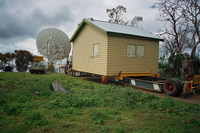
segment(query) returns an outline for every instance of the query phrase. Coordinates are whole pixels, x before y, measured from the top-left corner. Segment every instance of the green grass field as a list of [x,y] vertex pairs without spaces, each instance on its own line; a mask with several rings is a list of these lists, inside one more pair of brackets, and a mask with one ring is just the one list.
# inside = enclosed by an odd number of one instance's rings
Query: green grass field
[[[29,73],[0,73],[0,133],[13,132],[28,132],[32,133],[41,132],[67,132],[71,133],[80,132],[94,133],[92,132],[103,133],[111,132],[118,133],[123,133],[132,132],[141,133],[148,132],[153,133],[157,132],[176,133],[199,133],[200,129],[200,105],[196,104],[190,104],[178,101],[176,101],[169,97],[165,98],[160,98],[151,94],[144,94],[140,91],[129,88],[122,88],[112,85],[105,85],[92,82],[61,74],[56,74],[32,75]],[[57,80],[61,80],[60,81],[64,87],[69,93],[68,95],[52,91],[52,82]]]

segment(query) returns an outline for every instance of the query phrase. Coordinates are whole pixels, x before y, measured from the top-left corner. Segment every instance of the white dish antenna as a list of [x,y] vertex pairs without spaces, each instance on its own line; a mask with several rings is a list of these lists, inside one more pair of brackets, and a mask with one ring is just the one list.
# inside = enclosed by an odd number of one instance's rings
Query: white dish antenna
[[69,53],[70,53],[71,47],[70,41],[67,35],[62,31],[58,29],[54,28],[49,28],[42,30],[38,35],[36,41],[37,47],[39,52],[48,59],[48,63],[52,63],[65,58],[68,57]]

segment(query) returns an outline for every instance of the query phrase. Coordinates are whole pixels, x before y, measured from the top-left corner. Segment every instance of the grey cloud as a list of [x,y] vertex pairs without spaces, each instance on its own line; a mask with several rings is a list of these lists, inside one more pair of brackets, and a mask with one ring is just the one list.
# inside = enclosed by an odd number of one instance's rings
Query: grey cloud
[[[26,7],[27,2],[26,0],[26,4],[22,5],[19,6],[21,6],[20,8],[16,8],[14,4],[18,1],[20,0],[16,0],[15,3],[1,1],[0,6],[1,4],[0,11],[0,41],[5,39],[22,38],[26,38],[31,37],[29,38],[34,38],[41,28],[46,26],[46,25],[54,27],[67,21],[72,21],[72,17],[69,9],[67,5],[63,5],[53,12],[50,9],[48,13],[45,13],[42,9],[33,7],[33,11],[29,10],[29,7]],[[20,4],[24,3],[20,1]],[[15,8],[15,10],[12,9]]]

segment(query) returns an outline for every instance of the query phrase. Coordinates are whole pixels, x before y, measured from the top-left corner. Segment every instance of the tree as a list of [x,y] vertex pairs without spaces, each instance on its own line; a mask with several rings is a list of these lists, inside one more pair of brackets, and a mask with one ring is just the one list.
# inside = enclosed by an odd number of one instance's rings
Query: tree
[[122,18],[123,14],[127,13],[126,12],[126,8],[122,6],[117,6],[116,8],[108,9],[106,9],[107,13],[108,13],[108,15],[110,18],[109,22],[118,23],[123,24],[127,22],[124,22]]
[[140,21],[141,23],[143,21],[143,17],[139,16],[136,16],[131,20],[130,25],[131,25],[135,27],[139,27]]
[[0,53],[0,69],[4,69],[6,65],[7,66],[13,67],[13,60],[15,56],[14,53],[12,53],[8,52],[4,54]]
[[177,61],[180,63],[178,65],[177,63],[182,79],[183,77],[183,73],[184,73],[182,65],[182,54],[187,47],[188,45],[189,40],[188,37],[188,31],[189,27],[188,23],[189,22],[184,19],[184,13],[183,13],[181,8],[183,4],[181,0],[160,0],[157,4],[161,13],[159,15],[159,20],[165,22],[165,29],[163,33],[159,35],[165,36],[164,37],[165,40],[164,49],[171,54],[176,53],[179,58],[177,58],[181,61]]
[[123,19],[123,15],[127,12],[125,7],[123,6],[119,6],[121,5],[117,6],[118,7],[110,9],[106,9],[106,13],[107,12],[110,19],[109,18],[109,22],[120,24],[123,24],[128,25],[130,22],[130,25],[135,26],[137,26],[138,27],[140,22],[144,20],[143,19],[141,16],[136,16],[130,21],[124,21]]
[[16,62],[16,67],[17,71],[22,72],[26,72],[29,64],[31,60],[32,61],[33,60],[33,56],[29,51],[23,50],[15,50],[15,55],[16,59],[15,64]]
[[190,26],[191,40],[189,44],[190,49],[191,47],[190,59],[188,63],[189,71],[189,75],[193,75],[194,74],[193,67],[195,65],[193,65],[195,54],[195,52],[200,42],[200,29],[199,31],[200,25],[200,1],[198,0],[185,0],[184,2],[184,6],[182,8],[185,19],[186,20],[189,22]]
[[166,36],[167,36],[166,42],[164,46],[165,50],[169,52],[173,52],[175,51],[171,49],[176,49],[174,50],[179,52],[177,53],[181,56],[184,51],[187,48],[191,49],[190,55],[190,59],[188,63],[189,71],[188,75],[193,75],[194,73],[193,68],[194,70],[194,64],[193,66],[195,54],[197,50],[197,49],[200,42],[200,30],[199,32],[200,24],[200,0],[160,0],[160,2],[156,4],[158,5],[161,12],[160,15],[160,21],[165,21],[168,25],[164,28],[166,28],[164,33],[162,34]]

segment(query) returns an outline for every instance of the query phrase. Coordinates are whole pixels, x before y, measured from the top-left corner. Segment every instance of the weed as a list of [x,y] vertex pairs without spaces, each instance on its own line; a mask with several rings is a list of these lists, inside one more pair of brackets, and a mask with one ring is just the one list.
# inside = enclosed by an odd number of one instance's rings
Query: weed
[[122,127],[117,127],[115,130],[116,133],[125,133],[127,131]]
[[108,120],[109,117],[108,112],[104,111],[106,110],[101,110],[94,109],[90,110],[90,111],[89,115],[92,123],[97,124],[104,124],[107,118]]
[[199,128],[200,126],[200,119],[198,118],[191,118],[189,121],[190,124],[197,125]]
[[83,84],[82,87],[86,89],[95,89],[94,85],[92,84]]
[[3,106],[1,105],[6,104],[6,97],[4,93],[3,95],[3,93],[0,89],[0,105]]
[[59,119],[63,117],[65,115],[59,110],[57,111],[53,114],[54,119],[55,118],[58,118]]
[[13,115],[17,116],[18,115],[23,111],[24,105],[22,104],[16,103],[12,102],[14,103],[7,104],[3,106],[3,112],[7,114],[8,115]]
[[99,124],[101,125],[105,123],[106,121],[106,120],[114,118],[115,114],[116,115],[120,113],[117,111],[105,109],[97,109],[93,108],[95,109],[90,109],[89,112],[89,116],[91,120],[91,122],[95,124]]
[[0,123],[0,128],[2,126],[6,126],[10,124],[11,122],[11,120],[1,120]]
[[150,102],[146,104],[148,108],[153,109],[160,110],[160,111],[172,114],[177,114],[182,115],[187,114],[191,112],[200,113],[200,105],[196,104],[198,105],[193,105],[180,102],[181,101],[176,101],[170,97],[166,97],[168,98],[162,98],[158,100]]
[[[131,88],[121,89],[120,86],[98,84],[88,81],[82,80],[67,75],[52,73],[54,74],[36,75],[32,75],[29,73],[0,73],[1,80],[0,81],[0,132],[56,132],[54,131],[63,132],[78,132],[82,131],[93,132],[117,132],[121,133],[126,132],[163,132],[198,132],[200,124],[199,116],[200,114],[200,105],[196,104],[189,104],[182,102],[176,101],[171,98],[162,98],[149,94],[144,94],[140,91],[135,90]],[[56,80],[60,80],[64,87],[69,91],[68,95],[52,91],[52,83]],[[51,112],[44,115],[43,112]]]
[[106,126],[102,128],[101,132],[103,133],[107,133],[111,131],[112,129],[112,127],[110,126]]
[[61,118],[65,116],[69,116],[67,115],[72,116],[78,116],[82,114],[83,113],[79,110],[75,108],[70,107],[65,109],[60,109],[56,111],[53,115],[53,117],[60,119]]
[[48,122],[44,116],[39,112],[32,112],[29,114],[24,119],[24,124],[28,126],[38,127],[39,126],[43,126],[48,124]]

